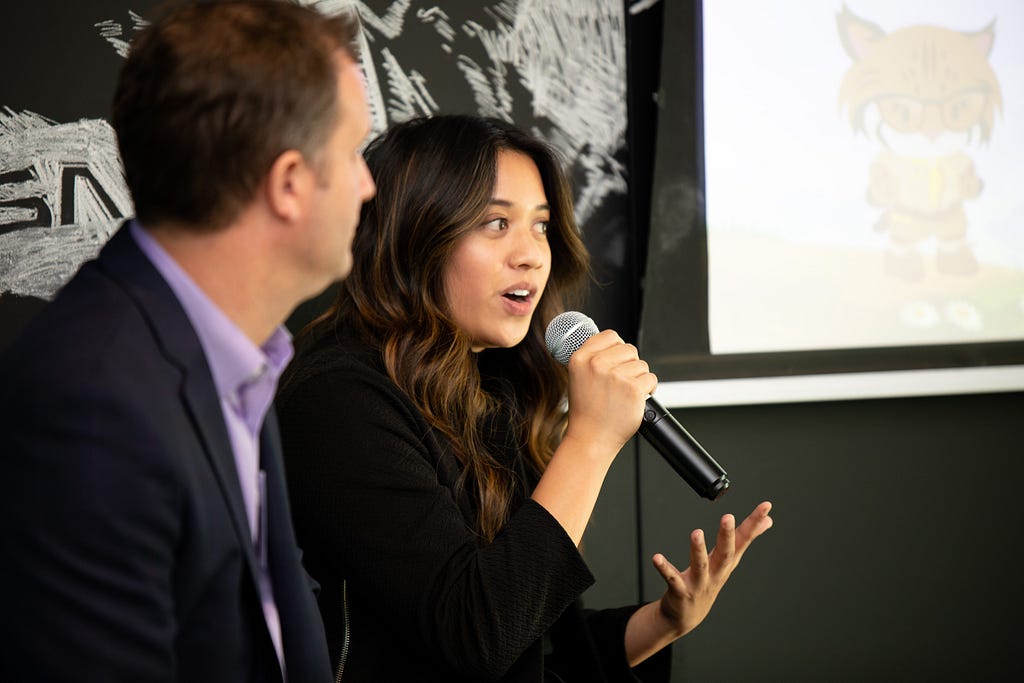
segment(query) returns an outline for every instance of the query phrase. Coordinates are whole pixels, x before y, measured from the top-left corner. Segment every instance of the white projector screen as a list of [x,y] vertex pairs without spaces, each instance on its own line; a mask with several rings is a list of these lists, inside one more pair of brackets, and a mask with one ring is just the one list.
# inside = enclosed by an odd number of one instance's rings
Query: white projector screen
[[1024,3],[1019,0],[852,0],[841,2],[718,0],[703,3],[703,146],[708,265],[708,329],[711,354],[998,342],[1024,339],[1024,42]]
[[675,406],[1024,390],[1024,169],[1024,24],[1024,3],[1017,0],[857,0],[818,2],[795,0],[696,0],[665,4],[657,140],[639,343],[661,380],[661,397]]

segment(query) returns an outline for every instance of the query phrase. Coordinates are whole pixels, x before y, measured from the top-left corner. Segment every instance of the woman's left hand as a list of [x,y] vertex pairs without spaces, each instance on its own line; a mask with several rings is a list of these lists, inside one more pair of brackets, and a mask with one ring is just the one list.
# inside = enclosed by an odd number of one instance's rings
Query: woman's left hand
[[714,549],[709,553],[706,547],[703,530],[697,529],[690,533],[690,566],[682,573],[660,553],[654,556],[653,563],[667,584],[667,589],[659,602],[659,616],[666,620],[675,637],[680,637],[697,627],[708,614],[722,588],[740,561],[744,552],[757,537],[772,526],[773,521],[769,514],[772,503],[762,502],[737,528],[733,514],[727,514],[722,517]]

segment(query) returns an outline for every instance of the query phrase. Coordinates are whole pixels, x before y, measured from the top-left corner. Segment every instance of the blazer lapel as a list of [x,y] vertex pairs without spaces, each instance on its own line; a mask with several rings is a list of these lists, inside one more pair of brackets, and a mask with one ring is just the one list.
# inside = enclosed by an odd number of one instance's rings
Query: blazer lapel
[[258,575],[259,571],[231,443],[222,416],[222,408],[204,357],[203,368],[184,372],[182,384],[182,397],[204,446],[204,450],[219,484],[222,494],[226,500],[233,524],[248,565],[255,589],[259,595]]
[[182,400],[191,418],[224,497],[257,594],[259,595],[258,577],[259,573],[230,439],[224,421],[220,402],[205,355],[190,321],[167,283],[139,248],[131,235],[126,221],[103,249],[97,260],[98,267],[120,282],[138,304],[141,313],[148,321],[166,356],[182,373]]
[[315,599],[312,580],[302,567],[293,529],[282,461],[280,440],[275,410],[271,408],[268,412],[261,435],[261,466],[267,475],[268,537],[269,561],[276,602],[281,620],[285,656],[289,677],[293,680],[330,680],[332,676],[325,633]]

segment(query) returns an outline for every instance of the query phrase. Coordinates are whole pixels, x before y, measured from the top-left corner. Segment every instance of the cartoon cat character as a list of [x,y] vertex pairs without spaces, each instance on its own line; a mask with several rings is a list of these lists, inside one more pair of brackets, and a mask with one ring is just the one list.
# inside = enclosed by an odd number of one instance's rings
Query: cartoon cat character
[[839,94],[839,106],[848,108],[851,127],[876,139],[883,147],[871,166],[867,201],[882,211],[875,228],[888,233],[889,242],[885,262],[887,272],[909,281],[923,278],[926,269],[921,248],[933,237],[937,243],[935,267],[940,273],[970,275],[978,270],[977,260],[967,241],[967,221],[963,203],[978,196],[984,187],[967,152],[972,144],[989,141],[996,113],[1002,105],[999,83],[987,59],[994,41],[994,21],[978,32],[965,33],[934,26],[910,26],[886,33],[878,26],[855,15],[845,7],[836,17],[842,45],[853,61],[843,78]]

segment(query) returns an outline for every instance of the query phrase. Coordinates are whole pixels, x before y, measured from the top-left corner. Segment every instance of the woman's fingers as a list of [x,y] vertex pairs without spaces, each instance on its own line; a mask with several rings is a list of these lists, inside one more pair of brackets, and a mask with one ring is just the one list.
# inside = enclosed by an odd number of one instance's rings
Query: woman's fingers
[[624,342],[614,331],[606,330],[591,337],[569,359],[569,415],[568,432],[574,439],[589,440],[612,445],[616,451],[635,433],[642,419],[645,398],[657,387],[657,378],[639,357],[635,347]]
[[731,563],[736,554],[736,528],[735,517],[731,514],[725,514],[721,519],[715,546],[713,553],[716,565],[719,567]]
[[680,572],[663,554],[657,553],[652,559],[654,565],[668,586],[668,588],[674,592],[681,594],[685,589],[685,585]]
[[736,539],[736,550],[741,555],[754,539],[772,527],[773,521],[769,514],[773,506],[768,500],[758,505],[744,521],[737,530]]

